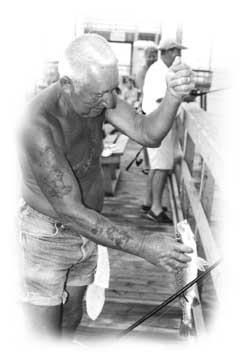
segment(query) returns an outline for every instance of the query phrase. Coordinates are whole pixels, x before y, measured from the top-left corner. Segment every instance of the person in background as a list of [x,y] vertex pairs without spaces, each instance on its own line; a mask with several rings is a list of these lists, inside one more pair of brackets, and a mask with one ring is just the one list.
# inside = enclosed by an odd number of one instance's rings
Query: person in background
[[[144,50],[144,62],[145,62],[142,67],[138,72],[136,75],[135,79],[135,83],[136,87],[140,90],[140,97],[137,108],[139,110],[143,113],[142,107],[143,91],[144,82],[146,74],[150,66],[157,61],[158,57],[158,52],[157,45],[153,42],[149,41],[147,45]],[[149,160],[147,150],[148,149],[144,148],[143,149],[144,169],[142,170],[144,174],[148,174],[149,168]]]
[[154,113],[146,115],[139,114],[126,102],[117,96],[115,91],[118,85],[118,62],[108,42],[102,37],[96,34],[85,34],[70,43],[59,63],[60,79],[42,91],[32,99],[27,107],[18,136],[20,162],[22,173],[22,183],[21,190],[23,201],[19,211],[21,244],[23,260],[23,301],[28,320],[35,332],[44,335],[60,335],[63,327],[65,333],[72,334],[80,322],[82,315],[82,302],[87,286],[93,282],[97,261],[97,244],[136,255],[157,266],[170,272],[184,268],[191,259],[188,255],[192,250],[164,233],[144,234],[129,227],[122,228],[101,214],[104,201],[104,186],[101,157],[103,147],[102,130],[104,119],[129,137],[144,146],[157,147],[170,129],[174,120],[183,95],[188,94],[194,87],[192,70],[177,58],[172,66],[170,77],[163,76],[163,84],[167,82],[168,86],[160,105]]
[[135,87],[135,81],[133,77],[132,76],[128,76],[127,80],[126,87],[123,91],[122,96],[123,100],[124,100],[128,103],[135,108],[137,108],[138,103],[140,94],[139,90]]
[[37,82],[35,86],[35,94],[39,93],[41,91],[57,81],[58,81],[59,77],[60,77],[58,69],[58,62],[56,61],[49,61],[44,64],[42,76],[40,80],[38,81]]
[[144,56],[145,62],[142,67],[137,73],[135,79],[135,84],[138,89],[142,91],[143,91],[143,88],[145,76],[149,68],[153,63],[157,61],[158,57],[158,53],[157,46],[154,42],[148,42],[148,43],[144,51]]
[[[141,207],[141,212],[146,214],[148,218],[159,223],[166,223],[171,224],[172,220],[167,214],[167,207],[162,206],[162,199],[164,188],[165,188],[167,175],[172,172],[174,161],[174,144],[175,140],[174,129],[173,126],[158,148],[147,148],[149,159],[150,169],[147,177],[145,198],[142,206]],[[171,74],[171,68],[176,58],[181,56],[181,51],[187,48],[171,39],[165,39],[159,44],[160,58],[151,66],[146,74],[143,91],[142,109],[147,114],[158,108],[158,107],[166,92],[167,84],[164,80]]]

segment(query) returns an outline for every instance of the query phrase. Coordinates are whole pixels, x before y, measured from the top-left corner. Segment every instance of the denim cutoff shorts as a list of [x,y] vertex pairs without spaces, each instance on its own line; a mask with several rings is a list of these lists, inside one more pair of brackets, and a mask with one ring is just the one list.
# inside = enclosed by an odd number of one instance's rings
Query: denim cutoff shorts
[[65,302],[67,298],[67,286],[86,286],[93,282],[97,263],[97,245],[93,242],[82,236],[74,232],[55,219],[38,212],[24,202],[19,210],[20,224],[20,235],[22,255],[22,289],[23,301],[36,305],[54,306]]

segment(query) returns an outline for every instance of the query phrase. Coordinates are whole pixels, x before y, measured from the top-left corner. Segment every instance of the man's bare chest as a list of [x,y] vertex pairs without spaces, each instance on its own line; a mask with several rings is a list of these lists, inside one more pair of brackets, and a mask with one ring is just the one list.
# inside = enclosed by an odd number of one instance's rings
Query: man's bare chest
[[92,165],[98,163],[103,148],[102,119],[98,118],[99,119],[90,120],[84,123],[76,128],[65,133],[66,156],[71,166],[75,173],[81,175],[87,172]]

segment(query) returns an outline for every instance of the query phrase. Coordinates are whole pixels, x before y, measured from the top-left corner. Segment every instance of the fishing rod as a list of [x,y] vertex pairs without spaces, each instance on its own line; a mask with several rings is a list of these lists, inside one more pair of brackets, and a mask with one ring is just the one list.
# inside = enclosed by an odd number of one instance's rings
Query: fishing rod
[[137,165],[140,165],[142,162],[142,160],[138,161],[137,160],[137,159],[144,148],[145,147],[141,147],[135,156],[127,166],[126,169],[127,172],[136,160],[137,162]]
[[220,88],[218,89],[210,90],[206,91],[202,91],[199,89],[195,89],[190,92],[190,95],[193,96],[197,97],[200,96],[206,95],[212,93],[218,92],[230,89],[228,88]]
[[117,336],[117,338],[120,338],[126,335],[149,318],[159,311],[177,298],[182,295],[191,287],[202,280],[214,269],[220,264],[221,260],[218,260],[213,264],[205,271],[203,272],[198,276],[175,293],[165,300],[159,305],[157,306],[151,311],[145,315],[133,324],[126,329],[121,331]]

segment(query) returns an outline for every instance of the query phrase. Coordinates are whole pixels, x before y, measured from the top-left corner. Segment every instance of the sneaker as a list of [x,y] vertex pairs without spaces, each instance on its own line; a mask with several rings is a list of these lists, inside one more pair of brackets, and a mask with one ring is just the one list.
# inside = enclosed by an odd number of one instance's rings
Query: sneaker
[[[146,205],[141,205],[140,212],[144,213],[148,213],[150,211],[151,207],[152,206]],[[167,212],[168,210],[166,206],[163,206],[162,209],[164,212]]]
[[173,224],[173,223],[172,219],[168,217],[164,211],[163,211],[159,214],[157,215],[152,212],[152,210],[150,210],[147,214],[146,216],[150,219],[156,222],[160,223]]
[[151,206],[145,205],[141,205],[140,211],[143,213],[148,213],[150,210]]

